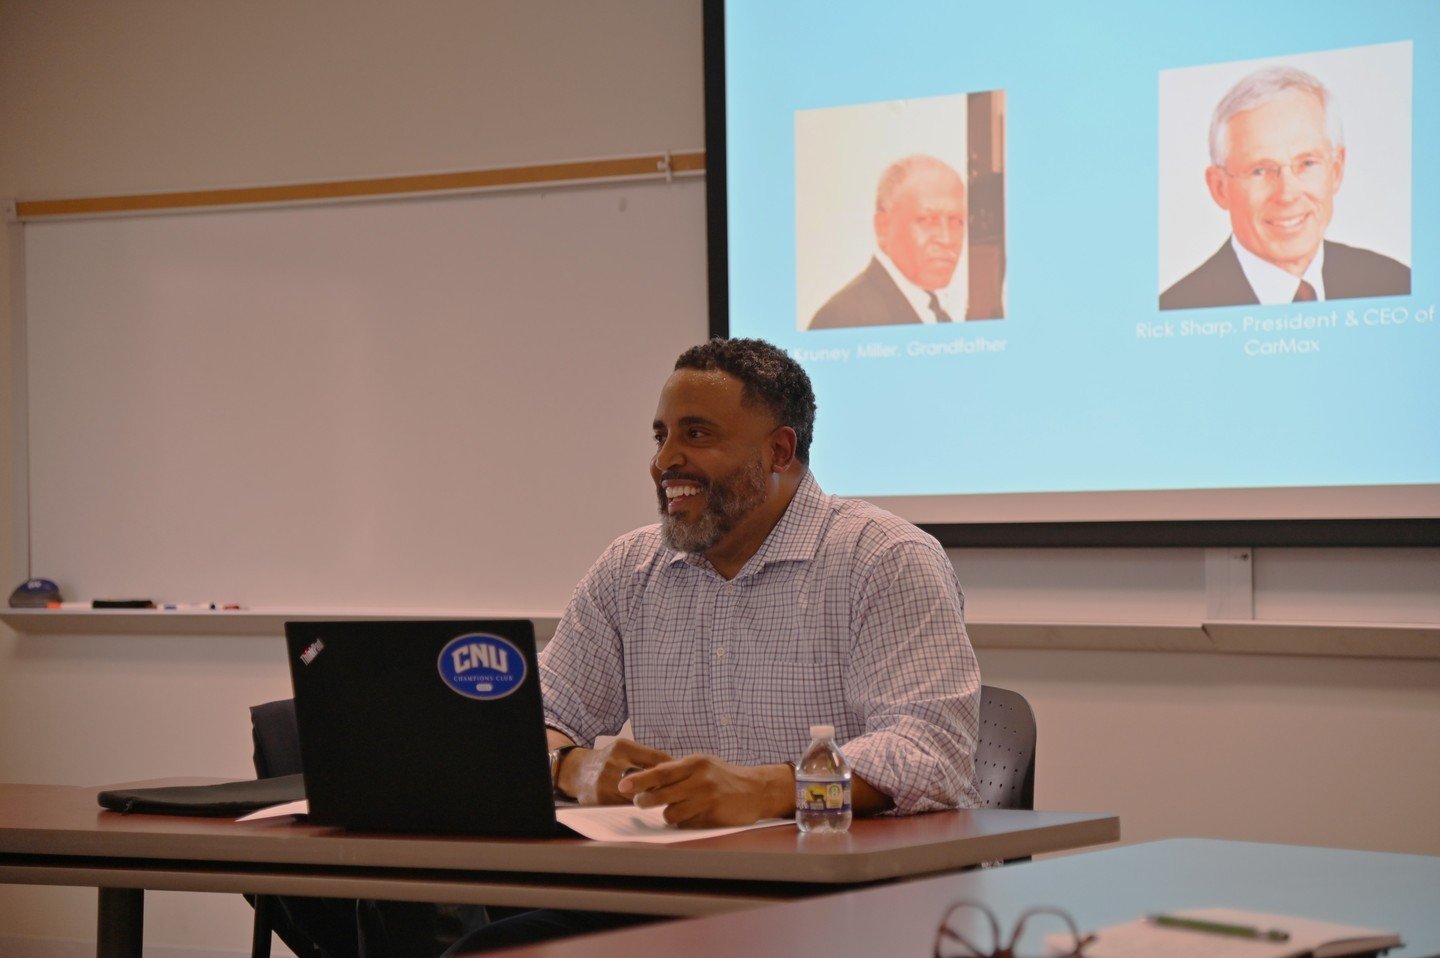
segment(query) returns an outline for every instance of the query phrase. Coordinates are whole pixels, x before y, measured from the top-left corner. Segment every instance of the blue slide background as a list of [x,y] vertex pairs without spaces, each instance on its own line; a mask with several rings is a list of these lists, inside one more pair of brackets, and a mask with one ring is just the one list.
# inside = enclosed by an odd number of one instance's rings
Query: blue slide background
[[[1137,322],[1230,320],[1287,315],[1294,309],[1257,307],[1161,312],[1157,309],[1157,80],[1161,70],[1400,41],[1413,41],[1412,296],[1313,305],[1361,314],[1371,305],[1431,311],[1440,295],[1440,193],[1434,173],[1440,154],[1440,4],[1429,0],[1297,3],[1211,2],[1180,7],[1141,1],[1083,6],[914,2],[884,4],[883,23],[845,3],[727,2],[730,335],[763,337],[797,353],[813,378],[821,409],[812,462],[831,493],[873,495],[1440,483],[1440,322],[1217,337],[1137,339]],[[993,89],[1006,91],[1007,319],[945,327],[885,327],[799,332],[795,329],[794,110]],[[1004,339],[1003,352],[906,357],[907,344]],[[1293,338],[1321,340],[1319,353],[1247,357],[1243,341]],[[900,346],[900,358],[859,360],[852,348],[869,342]],[[806,359],[807,351],[847,348],[850,361]]]

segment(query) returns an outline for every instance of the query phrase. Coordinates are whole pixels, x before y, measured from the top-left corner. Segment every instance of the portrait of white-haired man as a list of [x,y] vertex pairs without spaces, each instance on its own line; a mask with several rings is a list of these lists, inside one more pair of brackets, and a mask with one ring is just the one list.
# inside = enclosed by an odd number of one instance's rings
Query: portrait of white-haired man
[[940,158],[917,153],[888,164],[879,179],[872,219],[876,249],[866,268],[830,298],[816,312],[807,329],[923,323],[948,323],[966,320],[966,303],[950,289],[964,246],[967,220],[966,185],[963,176]]
[[1324,238],[1345,173],[1346,151],[1340,114],[1329,90],[1311,74],[1293,67],[1277,66],[1254,71],[1237,82],[1215,107],[1209,130],[1210,165],[1204,174],[1212,201],[1228,213],[1232,235],[1211,258],[1160,294],[1160,310],[1256,304],[1265,305],[1410,293],[1411,269],[1391,257]]

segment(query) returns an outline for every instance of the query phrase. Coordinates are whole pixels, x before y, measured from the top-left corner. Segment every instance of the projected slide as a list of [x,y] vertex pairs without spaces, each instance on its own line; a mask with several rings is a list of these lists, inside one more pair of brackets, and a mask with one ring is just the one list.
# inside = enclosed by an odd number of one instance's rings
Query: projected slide
[[788,349],[812,374],[820,404],[812,466],[829,492],[877,498],[904,497],[911,518],[945,522],[951,514],[924,506],[932,498],[1171,491],[1419,488],[1433,503],[1440,479],[1439,184],[1428,159],[1440,154],[1440,3],[1213,3],[1174,10],[1146,2],[1034,9],[912,0],[884,5],[726,2],[726,49],[730,335],[764,337]]

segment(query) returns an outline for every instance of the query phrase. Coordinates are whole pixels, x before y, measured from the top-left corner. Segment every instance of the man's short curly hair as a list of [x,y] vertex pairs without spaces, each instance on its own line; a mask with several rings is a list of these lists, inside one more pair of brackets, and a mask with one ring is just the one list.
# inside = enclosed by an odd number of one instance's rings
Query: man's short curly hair
[[816,404],[811,383],[804,369],[781,349],[761,339],[726,339],[718,337],[684,351],[676,361],[674,369],[718,370],[733,376],[742,383],[742,402],[760,404],[770,411],[781,424],[793,428],[797,435],[796,457],[807,466],[813,434]]

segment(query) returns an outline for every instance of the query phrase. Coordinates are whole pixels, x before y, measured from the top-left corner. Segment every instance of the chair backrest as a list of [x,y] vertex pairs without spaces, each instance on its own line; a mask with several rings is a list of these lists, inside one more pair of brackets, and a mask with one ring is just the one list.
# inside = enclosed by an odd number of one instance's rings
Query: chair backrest
[[253,761],[258,779],[300,773],[302,770],[294,699],[284,699],[251,707],[252,737],[254,745]]
[[975,759],[979,791],[984,807],[1034,809],[1034,776],[1037,728],[1033,711],[1023,696],[1016,692],[990,686],[982,686],[979,737]]

